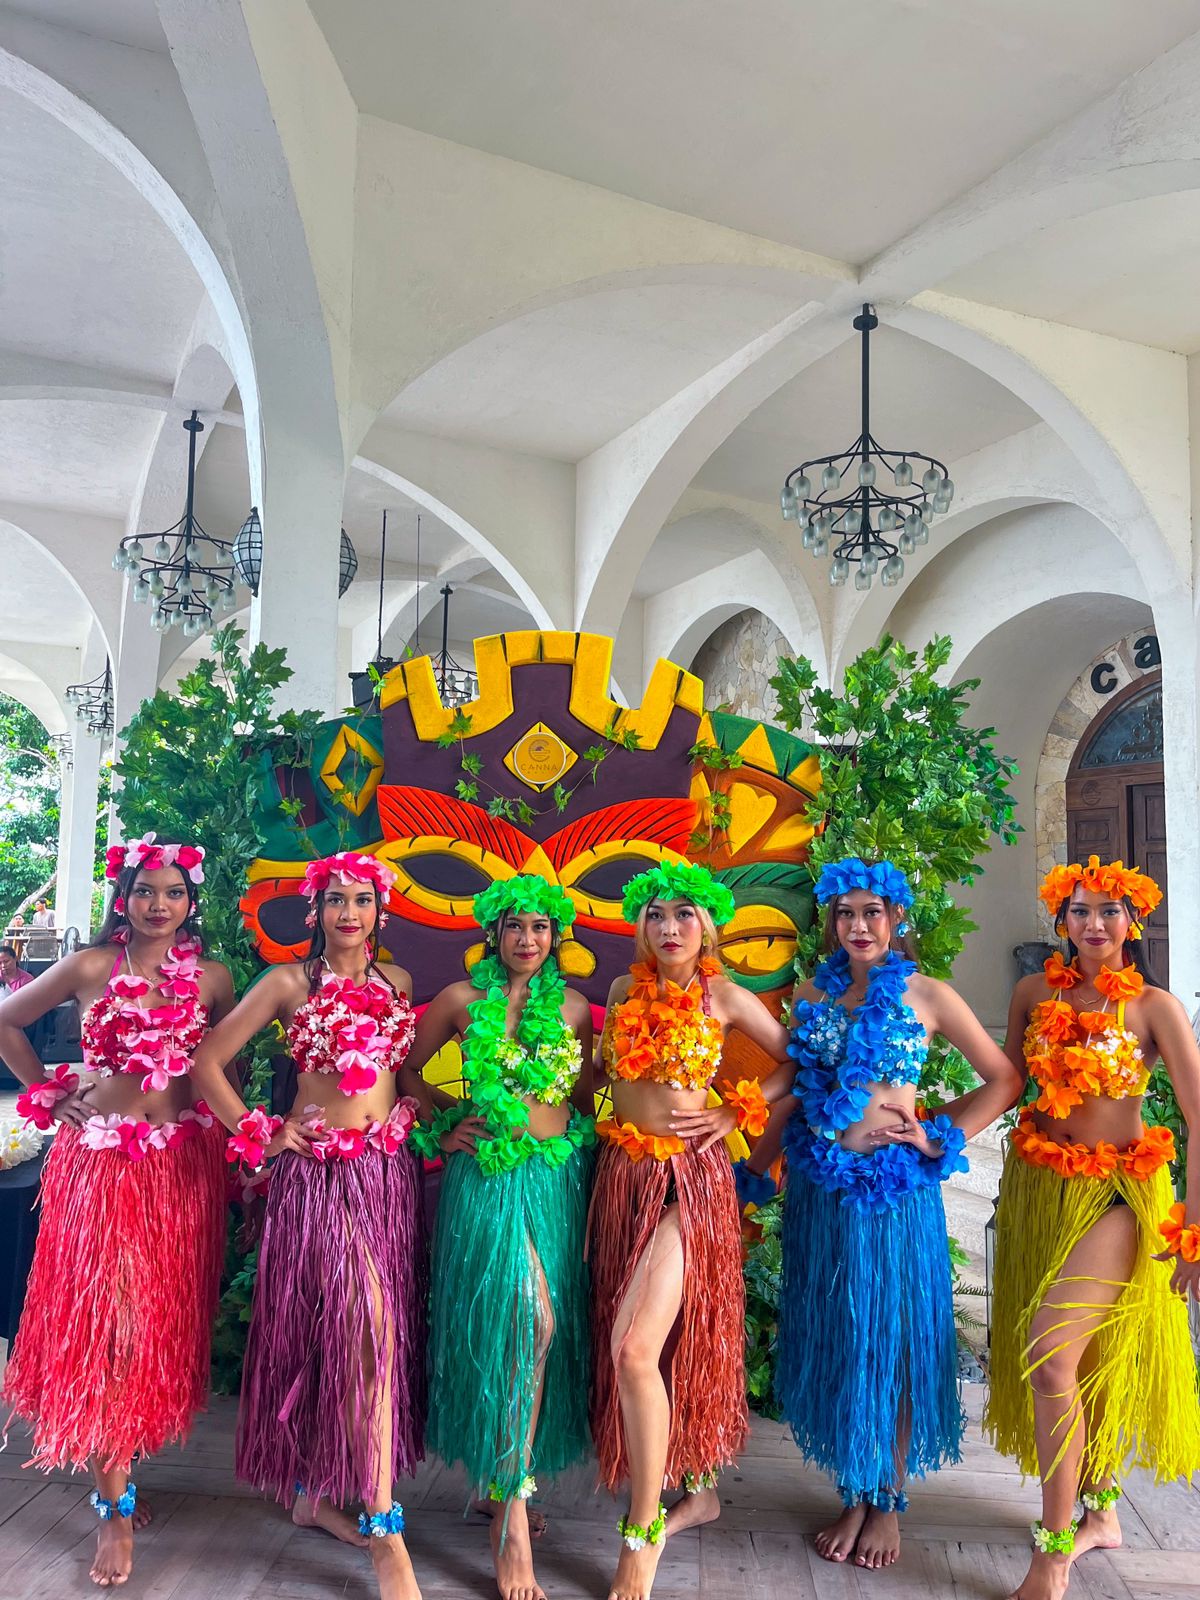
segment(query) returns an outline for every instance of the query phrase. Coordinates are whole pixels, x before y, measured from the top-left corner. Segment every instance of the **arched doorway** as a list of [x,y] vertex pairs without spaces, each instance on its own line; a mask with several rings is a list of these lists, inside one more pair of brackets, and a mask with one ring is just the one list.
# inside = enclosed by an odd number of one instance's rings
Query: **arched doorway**
[[1080,739],[1066,779],[1067,858],[1076,862],[1096,853],[1103,859],[1119,858],[1151,875],[1165,891],[1162,904],[1146,928],[1146,955],[1157,977],[1166,984],[1169,977],[1169,917],[1164,785],[1161,672],[1126,685],[1093,721]]

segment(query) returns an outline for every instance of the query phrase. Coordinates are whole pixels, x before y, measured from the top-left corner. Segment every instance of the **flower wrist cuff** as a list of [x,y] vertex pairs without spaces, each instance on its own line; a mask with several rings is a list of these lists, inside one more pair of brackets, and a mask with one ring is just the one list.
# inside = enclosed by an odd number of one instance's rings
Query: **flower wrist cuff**
[[940,1155],[926,1158],[936,1175],[936,1181],[944,1181],[957,1172],[967,1172],[969,1164],[963,1152],[966,1142],[965,1134],[945,1114],[924,1119],[923,1125],[930,1139],[941,1144]]
[[723,1097],[726,1103],[735,1113],[739,1130],[755,1138],[761,1136],[767,1126],[770,1109],[759,1080],[743,1079],[725,1089]]
[[617,1530],[628,1548],[635,1551],[643,1549],[646,1545],[657,1546],[663,1543],[665,1536],[666,1508],[661,1502],[655,1517],[648,1526],[635,1523],[627,1516],[623,1516],[618,1519]]
[[231,1162],[241,1162],[247,1169],[256,1170],[261,1167],[265,1158],[266,1148],[285,1123],[282,1117],[269,1114],[261,1104],[243,1116],[238,1123],[236,1133],[227,1140],[226,1159]]
[[738,1201],[741,1208],[753,1204],[756,1208],[762,1206],[776,1194],[777,1188],[770,1174],[755,1173],[749,1168],[748,1159],[744,1158],[732,1164]]
[[1165,1241],[1166,1250],[1172,1254],[1181,1256],[1184,1261],[1190,1264],[1200,1261],[1200,1223],[1185,1224],[1186,1208],[1181,1201],[1171,1206],[1168,1216],[1159,1226],[1159,1231]]
[[44,1131],[50,1128],[56,1119],[53,1109],[59,1100],[66,1098],[78,1088],[79,1077],[64,1064],[57,1067],[49,1078],[40,1083],[29,1086],[16,1100],[16,1112],[38,1129]]

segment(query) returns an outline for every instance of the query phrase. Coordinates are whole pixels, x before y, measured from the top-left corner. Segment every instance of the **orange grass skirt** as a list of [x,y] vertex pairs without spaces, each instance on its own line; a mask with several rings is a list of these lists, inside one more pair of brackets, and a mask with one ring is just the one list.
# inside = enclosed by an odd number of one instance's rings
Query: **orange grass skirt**
[[745,1306],[739,1209],[728,1154],[720,1143],[701,1154],[692,1145],[669,1157],[633,1159],[619,1143],[607,1142],[600,1153],[588,1223],[588,1245],[592,1286],[593,1372],[590,1395],[590,1416],[601,1481],[614,1491],[629,1475],[612,1342],[614,1324],[640,1260],[651,1246],[672,1186],[678,1206],[684,1256],[683,1298],[679,1316],[663,1356],[663,1373],[672,1406],[665,1476],[667,1487],[679,1486],[686,1472],[698,1477],[734,1463],[744,1446],[750,1426],[745,1391]]

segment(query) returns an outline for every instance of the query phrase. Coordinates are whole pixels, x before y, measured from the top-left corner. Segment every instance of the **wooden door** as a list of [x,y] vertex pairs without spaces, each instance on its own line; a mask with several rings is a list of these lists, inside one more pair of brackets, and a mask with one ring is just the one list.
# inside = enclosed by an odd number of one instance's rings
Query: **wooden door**
[[1128,786],[1128,805],[1131,833],[1131,861],[1156,881],[1163,890],[1163,901],[1145,926],[1144,936],[1146,956],[1156,977],[1165,985],[1169,980],[1168,931],[1169,925],[1168,876],[1164,786],[1162,782],[1131,782]]

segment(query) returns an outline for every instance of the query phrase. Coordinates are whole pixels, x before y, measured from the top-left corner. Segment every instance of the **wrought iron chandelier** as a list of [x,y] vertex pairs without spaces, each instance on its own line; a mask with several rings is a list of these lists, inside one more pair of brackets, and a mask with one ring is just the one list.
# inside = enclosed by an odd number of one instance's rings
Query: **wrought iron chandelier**
[[[394,658],[382,655],[384,588],[385,582],[387,537],[387,512],[384,508],[382,515],[380,569],[378,591],[377,649],[373,659],[364,670],[350,672],[353,705],[360,710],[372,708],[378,696],[379,681],[395,664]],[[420,534],[420,520],[418,516],[418,550]]]
[[927,542],[932,518],[949,510],[955,488],[943,463],[921,451],[884,449],[871,435],[869,339],[879,322],[871,306],[865,303],[852,325],[861,333],[861,433],[851,447],[839,453],[806,461],[789,473],[780,496],[783,519],[796,521],[802,532],[802,547],[818,558],[833,552],[829,580],[834,587],[846,583],[852,565],[856,565],[855,588],[869,591],[877,571],[884,586],[896,586],[904,575],[904,557]]
[[111,664],[107,659],[104,671],[92,680],[66,686],[65,697],[74,707],[76,719],[85,726],[87,733],[103,737],[114,732],[114,700]]
[[440,652],[433,660],[434,673],[443,706],[450,708],[457,708],[478,698],[478,677],[474,671],[459,666],[449,651],[448,643],[450,598],[453,592],[452,587],[447,583],[439,590],[443,598],[442,621],[442,639]]
[[[151,625],[161,632],[179,626],[186,637],[195,638],[211,624],[215,613],[234,610],[236,602],[230,543],[206,534],[194,515],[194,502],[197,435],[205,429],[195,410],[182,424],[189,436],[186,505],[181,519],[158,534],[135,534],[122,539],[112,561],[115,569],[132,577],[132,598],[139,603],[153,602]],[[144,545],[154,540],[148,556]]]

